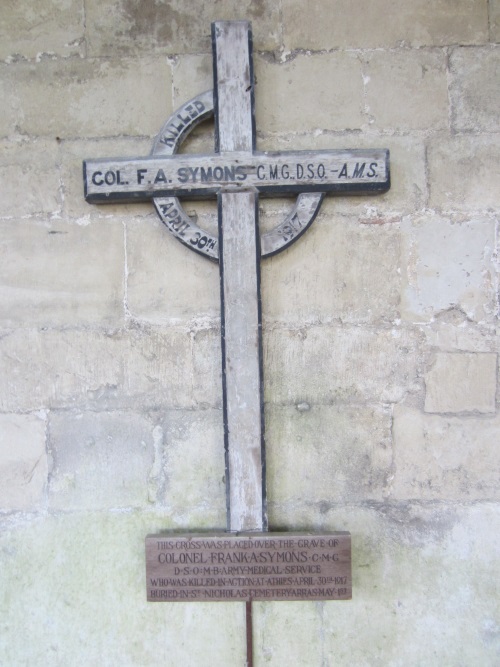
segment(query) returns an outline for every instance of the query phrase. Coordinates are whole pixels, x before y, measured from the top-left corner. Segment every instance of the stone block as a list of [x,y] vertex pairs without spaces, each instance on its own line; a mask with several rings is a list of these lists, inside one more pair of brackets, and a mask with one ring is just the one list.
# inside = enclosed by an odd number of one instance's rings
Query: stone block
[[426,340],[426,347],[449,352],[493,352],[497,349],[495,326],[494,322],[479,326],[468,319],[464,312],[457,309],[452,309],[438,314],[434,322],[424,328]]
[[[324,602],[316,605],[318,618],[309,620],[309,609],[305,621],[310,630],[309,643],[321,648],[320,659],[311,664],[347,667],[354,664],[381,667],[403,663],[411,665],[461,665],[465,659],[467,664],[495,665],[498,647],[497,621],[499,564],[497,555],[500,544],[498,533],[500,514],[496,506],[488,503],[467,505],[441,503],[388,503],[366,506],[316,504],[307,506],[292,503],[272,507],[272,527],[281,529],[348,530],[352,533],[353,600],[343,602]],[[256,604],[254,627],[258,628],[261,654],[269,665],[294,664],[285,644],[287,635],[285,619],[301,613],[302,606],[275,602]],[[294,626],[289,635],[290,650],[296,646],[302,651],[302,634],[296,634]],[[256,613],[265,615],[261,622]]]
[[288,330],[274,328],[264,333],[264,359],[266,400],[270,403],[295,404],[305,401],[312,405],[345,402],[371,401],[380,402],[399,402],[410,388],[417,387],[417,371],[419,363],[418,338],[412,333],[404,329],[380,329],[351,326],[309,326]]
[[[298,54],[292,59],[282,63],[259,57],[255,59],[256,86],[255,91],[256,115],[259,120],[258,131],[262,133],[269,132],[275,133],[292,132],[304,133],[310,136],[314,132],[328,130],[353,130],[360,129],[363,123],[363,84],[361,64],[356,54],[338,52],[323,54]],[[318,81],[324,82],[318,87]]]
[[364,500],[382,500],[392,464],[391,431],[391,415],[388,411],[366,407],[312,405],[303,401],[294,406],[268,406],[266,412],[266,451],[268,495],[273,503],[305,505],[317,503],[346,503]]
[[177,324],[191,320],[204,321],[220,318],[219,271],[218,264],[188,249],[175,238],[160,221],[147,219],[142,221],[133,222],[127,225],[127,296],[129,312],[135,318],[149,322]]
[[278,602],[253,602],[253,610],[254,656],[260,656],[260,660],[263,664],[272,665],[276,667],[284,665],[310,665],[318,666],[326,664],[322,661],[323,644],[320,639],[322,631],[322,619],[321,615],[322,603],[303,601],[298,604],[293,602],[280,601]]
[[490,0],[489,3],[490,34],[490,40],[494,42],[500,42],[500,0]]
[[497,358],[496,354],[480,353],[437,353],[432,366],[427,372],[425,376],[426,393],[425,398],[425,411],[431,413],[458,413],[465,412],[494,413],[496,408],[495,402],[496,388]]
[[497,135],[483,136],[444,136],[433,139],[429,146],[428,156],[429,164],[430,204],[432,208],[448,211],[475,211],[496,210],[499,204],[498,185],[500,174],[498,155],[500,148],[500,140]]
[[402,265],[405,269],[403,279],[402,317],[407,321],[431,321],[440,313],[454,310],[475,322],[494,319],[496,298],[494,257],[495,251],[495,221],[485,216],[471,216],[462,222],[436,215],[430,214],[413,219],[408,217],[402,223]]
[[174,518],[180,530],[186,523],[193,510],[202,515],[206,509],[212,514],[219,512],[219,525],[225,525],[226,498],[225,481],[224,438],[221,410],[203,410],[193,411],[177,410],[168,412],[162,421],[164,436],[163,463],[163,483],[157,499]]
[[2,481],[0,485],[0,511],[23,510],[31,510],[39,508],[44,502],[48,470],[46,447],[46,417],[44,413],[37,414],[0,414],[0,477]]
[[341,322],[355,324],[385,321],[391,322],[399,316],[400,284],[399,261],[399,235],[397,230],[389,225],[359,225],[357,220],[321,214],[304,236],[286,251],[265,261],[262,266],[262,292],[263,312],[265,320],[277,320],[288,325],[301,326],[309,322],[322,323]]
[[4,335],[0,340],[0,364],[3,370],[3,382],[0,388],[0,409],[5,411],[30,410],[46,407],[56,408],[70,407],[90,409],[115,409],[133,407],[179,407],[192,408],[202,403],[205,407],[220,402],[220,353],[214,357],[214,347],[220,345],[217,334],[201,332],[199,349],[194,344],[195,336],[190,332],[177,329],[161,330],[143,326],[135,326],[130,329],[112,331],[74,330],[18,330]]
[[60,189],[60,180],[58,150],[57,142],[48,140],[18,143],[5,141],[0,142],[0,178],[2,182],[2,205],[0,213],[1,218],[16,218],[39,215],[56,215],[60,213],[62,202],[62,197]]
[[485,43],[488,39],[488,5],[486,0],[399,0],[396,11],[394,4],[389,0],[367,3],[362,0],[336,0],[327,4],[322,2],[311,4],[293,0],[287,0],[283,6],[284,39],[285,47],[290,50],[301,48],[317,50],[336,48],[392,48],[400,46],[445,46],[449,44],[470,44]]
[[500,65],[500,48],[469,48],[455,48],[450,57],[452,121],[453,129],[459,132],[498,132],[498,109],[500,105],[500,87],[498,83],[498,72]]
[[105,325],[122,323],[124,317],[123,292],[124,266],[124,246],[123,229],[120,224],[104,222],[85,227],[69,225],[58,218],[46,223],[18,220],[1,222],[2,234],[0,240],[0,298],[3,304],[0,316],[0,326],[7,328],[19,327],[68,326],[95,323]]
[[72,512],[1,524],[0,549],[2,564],[0,571],[0,625],[2,637],[0,644],[0,664],[7,665],[53,666],[65,664],[74,667],[93,665],[118,665],[156,667],[160,664],[194,664],[198,667],[245,664],[244,604],[184,603],[147,603],[144,561],[144,537],[172,526],[165,512]]
[[4,102],[12,111],[11,124],[16,126],[20,132],[33,135],[66,138],[115,136],[120,135],[156,135],[171,111],[171,72],[168,63],[162,58],[149,58],[115,61],[86,59],[46,60],[39,63],[21,63],[3,70]]
[[211,51],[209,53],[199,54],[182,54],[176,57],[172,65],[172,72],[174,109],[177,109],[181,104],[205,91],[213,88],[213,61]]
[[397,406],[394,413],[394,478],[391,489],[391,497],[404,500],[409,499],[435,500],[442,499],[459,501],[490,500],[499,500],[498,476],[500,472],[497,449],[500,433],[500,421],[499,417],[487,418],[461,418],[450,416],[428,415],[404,406]]
[[[93,412],[57,411],[50,414],[50,439],[49,444],[52,462],[49,487],[49,507],[54,510],[89,510],[119,508],[144,507],[148,501],[148,481],[153,469],[155,453],[153,433],[153,426],[147,418],[137,413],[115,411],[111,412]],[[157,453],[161,457],[161,445]]]
[[41,0],[36,3],[36,7],[29,3],[15,2],[3,7],[0,17],[0,32],[3,36],[0,46],[0,59],[15,62],[19,59],[28,59],[59,56],[84,56],[84,15],[83,6],[80,0]]
[[364,77],[366,92],[366,111],[374,128],[393,131],[430,130],[443,129],[448,126],[448,92],[445,54],[439,51],[411,50],[399,50],[397,51],[374,51],[365,56]]
[[279,6],[271,0],[255,2],[251,0],[223,0],[216,3],[183,2],[183,0],[169,0],[160,3],[154,0],[106,2],[91,0],[86,3],[86,24],[89,54],[95,56],[134,55],[141,53],[159,52],[172,54],[185,53],[195,53],[211,50],[211,21],[247,19],[252,22],[254,43],[258,49],[272,50],[279,48],[280,24]]
[[[336,603],[324,603],[323,626],[324,663],[339,665],[367,664],[374,667],[399,664],[402,654],[407,665],[446,665],[477,664],[493,666],[498,645],[496,634],[496,604],[497,587],[491,583],[499,571],[495,556],[499,538],[492,533],[499,520],[498,509],[487,505],[461,508],[442,504],[424,507],[417,505],[389,507],[379,511],[357,509],[349,513],[352,518],[350,523],[356,549],[353,553],[353,601],[347,602],[340,615]],[[339,513],[336,508],[329,511],[327,523],[333,522]],[[360,638],[359,627],[367,628]]]
[[149,155],[152,145],[152,139],[120,138],[122,139],[101,139],[92,141],[80,140],[64,140],[61,145],[61,177],[64,196],[63,210],[66,216],[76,220],[79,224],[86,224],[94,219],[113,218],[123,221],[132,217],[143,217],[147,215],[153,216],[154,208],[152,203],[125,203],[97,205],[87,203],[84,198],[84,190],[82,166],[85,159],[113,157],[144,157]]

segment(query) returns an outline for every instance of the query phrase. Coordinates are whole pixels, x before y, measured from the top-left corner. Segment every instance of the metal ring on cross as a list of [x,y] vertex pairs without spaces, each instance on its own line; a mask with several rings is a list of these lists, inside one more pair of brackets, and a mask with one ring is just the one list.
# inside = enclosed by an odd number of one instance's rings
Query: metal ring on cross
[[[200,123],[214,115],[213,91],[209,90],[190,100],[172,114],[162,127],[153,144],[150,155],[175,155],[186,136]],[[218,237],[198,227],[184,211],[178,197],[154,197],[153,202],[160,218],[170,232],[180,241],[189,248],[213,260],[218,261]],[[300,193],[297,198],[294,208],[287,216],[283,222],[268,232],[261,235],[261,257],[267,257],[273,255],[287,248],[307,230],[314,220],[319,210],[325,193]]]

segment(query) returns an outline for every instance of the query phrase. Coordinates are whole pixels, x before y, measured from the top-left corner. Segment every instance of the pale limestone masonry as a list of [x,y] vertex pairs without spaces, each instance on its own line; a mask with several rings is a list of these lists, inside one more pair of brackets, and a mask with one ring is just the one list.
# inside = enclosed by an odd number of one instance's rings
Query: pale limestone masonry
[[4,413],[0,415],[0,474],[2,482],[0,489],[0,502],[3,507],[8,507],[15,510],[28,510],[43,505],[46,488],[48,467],[46,445],[46,416],[44,412],[25,415]]
[[[327,198],[312,228],[293,246],[262,264],[268,510],[272,530],[350,530],[353,538],[353,601],[254,604],[254,660],[257,667],[497,667],[500,661],[500,415],[499,340],[500,150],[500,0],[217,0],[42,0],[0,3],[0,439],[0,664],[9,667],[161,667],[231,667],[245,663],[244,609],[239,603],[147,604],[144,574],[144,536],[154,532],[224,529],[225,513],[218,266],[190,252],[168,234],[149,203],[90,206],[83,198],[82,159],[147,155],[164,120],[183,102],[212,86],[210,20],[245,18],[253,23],[257,149],[390,148],[392,188],[382,196]],[[291,207],[290,199],[260,200],[260,226],[266,231],[281,221]],[[217,232],[215,202],[187,202],[184,209],[204,228]],[[208,121],[196,129],[181,150],[212,153],[213,125]]]
[[426,412],[439,413],[457,413],[466,412],[495,413],[496,378],[497,368],[497,355],[484,353],[467,354],[447,353],[436,353],[434,364],[425,375],[426,392],[424,408]]

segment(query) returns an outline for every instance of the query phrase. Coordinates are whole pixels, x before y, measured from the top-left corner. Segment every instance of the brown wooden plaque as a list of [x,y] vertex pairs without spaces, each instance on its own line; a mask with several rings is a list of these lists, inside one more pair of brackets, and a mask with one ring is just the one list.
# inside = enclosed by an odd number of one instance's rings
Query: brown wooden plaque
[[347,532],[315,533],[223,533],[150,535],[146,537],[147,601],[240,601],[263,600],[271,601],[312,600],[333,600],[352,599],[351,554],[351,535]]

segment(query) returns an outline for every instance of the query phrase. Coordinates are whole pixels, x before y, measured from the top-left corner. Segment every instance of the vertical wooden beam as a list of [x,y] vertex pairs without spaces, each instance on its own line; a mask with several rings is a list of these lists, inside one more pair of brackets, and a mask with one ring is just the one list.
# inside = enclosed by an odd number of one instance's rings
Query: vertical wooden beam
[[[221,292],[224,432],[225,436],[228,531],[266,531],[264,433],[260,284],[260,244],[258,226],[258,200],[255,191],[222,192],[218,196],[219,214],[219,257]],[[232,151],[253,152],[255,138],[250,25],[246,22],[218,22],[212,25],[214,64],[216,126],[216,150],[220,152]]]

